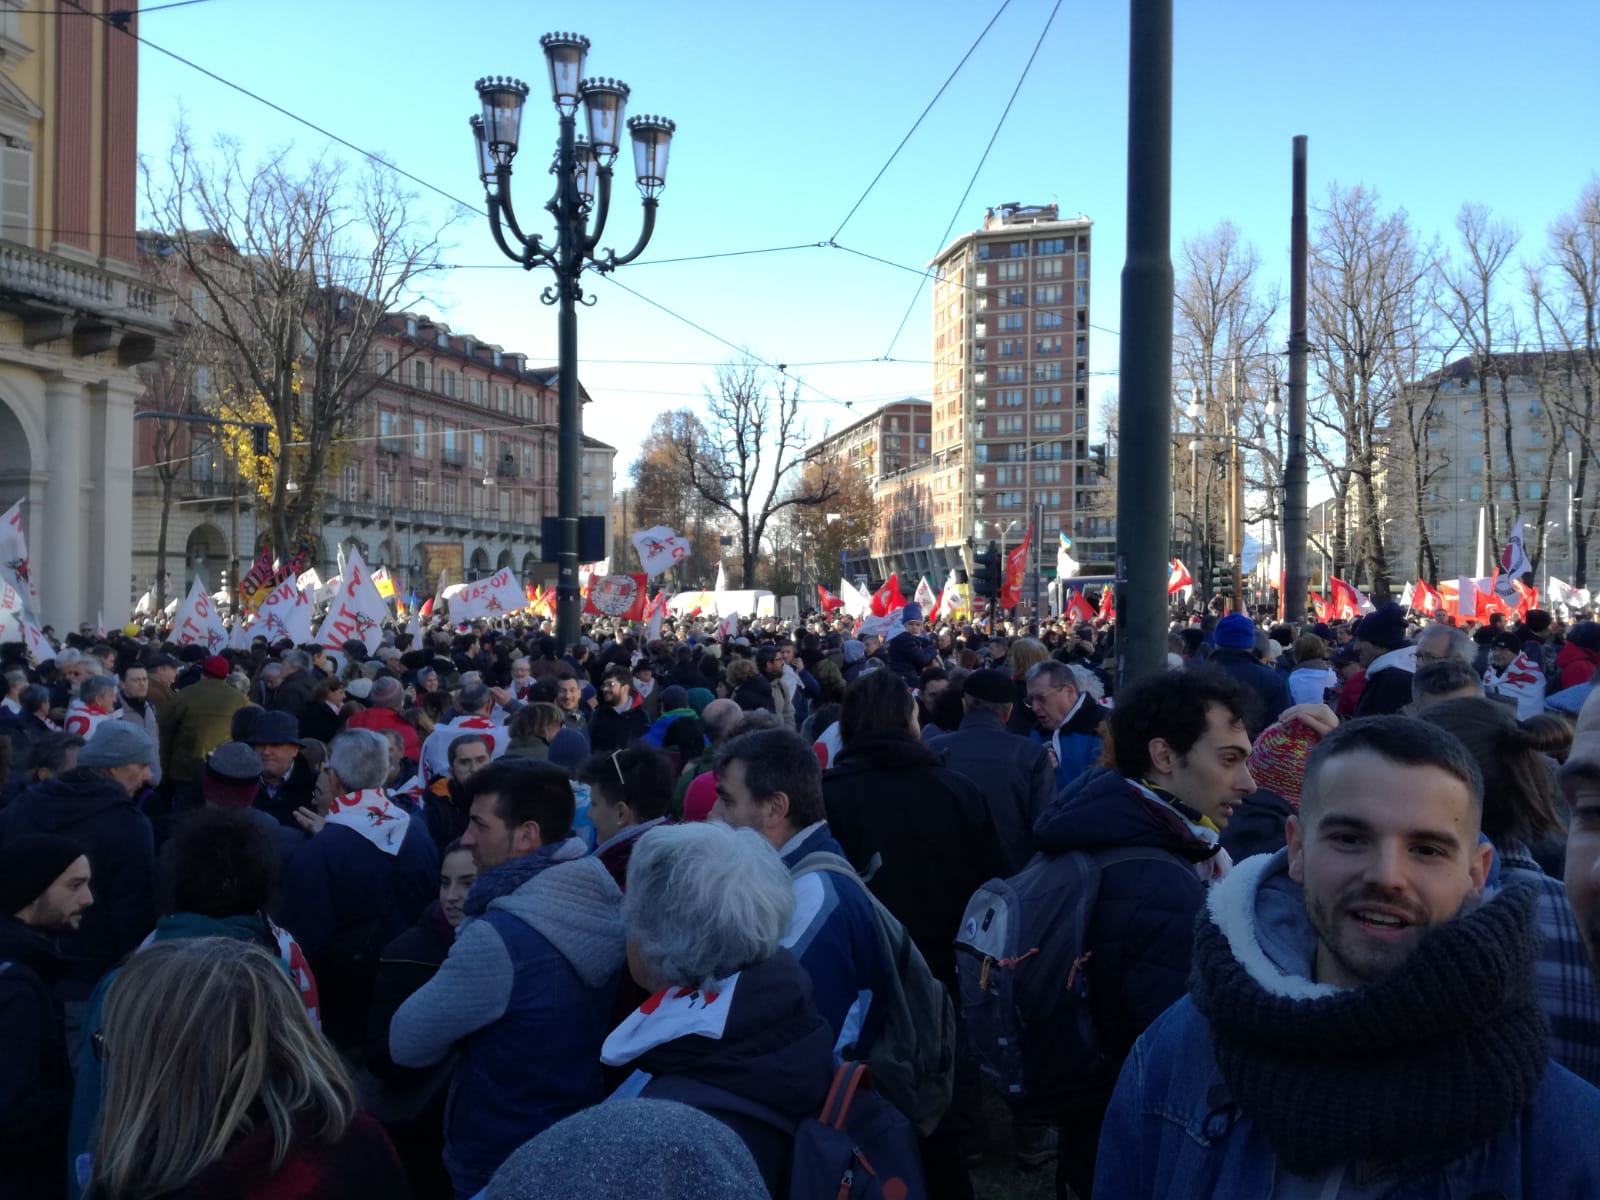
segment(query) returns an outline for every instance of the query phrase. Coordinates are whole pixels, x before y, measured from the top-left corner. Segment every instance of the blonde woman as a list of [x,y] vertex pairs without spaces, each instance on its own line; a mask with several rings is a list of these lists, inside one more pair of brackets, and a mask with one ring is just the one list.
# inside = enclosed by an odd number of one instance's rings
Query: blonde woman
[[101,1029],[92,1035],[93,1050],[105,1063],[105,1094],[89,1163],[83,1165],[87,1200],[389,1200],[411,1193],[382,1127],[359,1111],[353,1084],[343,1064],[312,1023],[281,963],[257,946],[227,938],[200,938],[154,944],[130,959],[109,991]]

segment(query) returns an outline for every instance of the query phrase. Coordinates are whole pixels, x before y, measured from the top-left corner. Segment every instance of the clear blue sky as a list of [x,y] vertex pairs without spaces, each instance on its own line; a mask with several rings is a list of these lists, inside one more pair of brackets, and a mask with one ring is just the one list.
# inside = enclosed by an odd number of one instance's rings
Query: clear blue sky
[[[530,216],[548,195],[545,150],[556,136],[538,35],[570,27],[592,38],[588,74],[618,76],[634,87],[629,113],[662,113],[679,121],[656,235],[644,259],[619,273],[620,282],[803,379],[813,433],[848,422],[888,398],[929,393],[930,299],[924,288],[888,363],[882,359],[919,283],[915,275],[831,248],[692,262],[652,261],[826,240],[1001,2],[876,0],[785,5],[630,0],[561,7],[514,0],[346,0],[266,5],[214,0],[143,17],[142,36],[307,117],[466,201],[481,203],[467,127],[479,74],[516,74],[534,85],[523,126],[519,208]],[[1173,243],[1230,217],[1261,250],[1271,276],[1282,278],[1288,243],[1290,138],[1309,134],[1312,197],[1333,181],[1366,184],[1409,211],[1424,236],[1448,235],[1462,202],[1481,202],[1523,229],[1522,257],[1535,255],[1547,225],[1600,166],[1600,80],[1586,52],[1600,33],[1596,0],[1546,0],[1514,8],[1481,0],[1349,0],[1341,6],[1264,0],[1179,0],[1175,58]],[[868,254],[919,269],[936,253],[953,215],[955,233],[977,226],[989,204],[1054,202],[1095,220],[1091,363],[1097,399],[1115,386],[1125,211],[1127,5],[1119,0],[1063,2],[969,197],[956,208],[1055,0],[1013,0],[837,241]],[[698,404],[727,346],[599,279],[579,320],[587,431],[618,446],[620,475],[657,412]],[[430,304],[455,329],[555,362],[555,312],[537,301],[548,276],[470,265],[503,263],[481,216],[467,213],[451,228],[445,261],[468,265],[429,282]],[[326,139],[147,47],[141,53],[140,150],[159,160],[181,111],[200,134],[231,132],[251,151],[289,144],[311,156]],[[625,149],[606,243],[632,244],[639,216],[630,155]],[[451,215],[449,202],[423,192],[421,202],[436,221]]]

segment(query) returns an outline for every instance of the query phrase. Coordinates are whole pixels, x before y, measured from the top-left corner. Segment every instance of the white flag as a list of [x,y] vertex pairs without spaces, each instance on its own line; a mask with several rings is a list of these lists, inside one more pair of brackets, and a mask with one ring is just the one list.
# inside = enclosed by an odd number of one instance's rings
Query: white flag
[[247,624],[253,628],[247,629],[246,619],[242,616],[235,619],[230,629],[229,650],[248,651],[254,636],[253,627],[259,622],[251,621]]
[[653,641],[661,637],[661,632],[667,605],[666,595],[662,591],[654,601],[648,601],[646,607],[647,616],[646,621],[646,641]]
[[374,652],[382,639],[382,623],[388,615],[387,606],[380,595],[358,550],[353,548],[346,563],[341,585],[317,634],[317,642],[337,648],[350,639],[362,640],[368,653]]
[[38,594],[27,550],[22,514],[23,500],[18,500],[0,519],[0,579],[16,588],[25,613],[32,615],[38,612]]
[[851,582],[841,579],[839,591],[839,598],[843,601],[845,613],[853,617],[861,617],[871,612],[870,599]]
[[1494,591],[1505,599],[1514,599],[1517,595],[1513,582],[1532,569],[1531,564],[1525,552],[1523,522],[1519,516],[1509,540],[1500,557],[1500,573],[1494,584]]
[[719,560],[713,593],[721,593],[727,591],[727,584],[724,566]]
[[664,525],[634,533],[631,539],[647,578],[651,579],[675,566],[689,555],[690,545]]
[[920,580],[915,590],[913,599],[922,611],[925,619],[931,619],[938,598],[925,574]]
[[208,654],[216,654],[228,645],[229,634],[211,597],[207,595],[198,577],[193,583],[189,592],[177,609],[173,621],[172,638],[179,646],[200,645],[206,647]]
[[740,619],[738,612],[731,612],[722,618],[716,628],[715,635],[718,641],[726,641],[739,635]]
[[310,595],[293,579],[285,579],[273,588],[263,600],[257,615],[257,630],[273,644],[287,638],[299,645],[311,641],[312,610],[313,603]]
[[468,585],[450,601],[452,621],[461,622],[483,617],[502,617],[527,606],[526,597],[513,570],[507,566],[487,578]]
[[1059,543],[1057,557],[1057,575],[1062,578],[1070,578],[1076,576],[1080,568],[1080,564],[1070,555],[1071,540],[1063,531],[1059,536]]

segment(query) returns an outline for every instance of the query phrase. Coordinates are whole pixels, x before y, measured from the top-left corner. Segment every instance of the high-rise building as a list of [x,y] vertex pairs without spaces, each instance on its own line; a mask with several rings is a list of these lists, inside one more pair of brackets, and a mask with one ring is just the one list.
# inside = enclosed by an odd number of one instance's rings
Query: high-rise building
[[1040,506],[1044,563],[1052,564],[1059,533],[1067,532],[1085,575],[1109,570],[1114,557],[1113,497],[1093,461],[1090,445],[1088,379],[1090,316],[1091,219],[1083,215],[1061,219],[1057,206],[1007,204],[987,211],[982,228],[960,236],[933,260],[934,372],[932,402],[932,461],[929,470],[933,554],[949,566],[961,565],[968,541],[1016,543]]

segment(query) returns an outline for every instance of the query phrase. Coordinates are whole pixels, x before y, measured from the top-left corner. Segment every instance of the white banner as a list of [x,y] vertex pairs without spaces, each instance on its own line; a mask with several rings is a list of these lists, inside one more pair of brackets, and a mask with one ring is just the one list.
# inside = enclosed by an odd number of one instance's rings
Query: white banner
[[339,649],[347,641],[353,639],[362,641],[368,653],[375,651],[382,639],[382,623],[388,616],[388,609],[378,591],[358,550],[352,548],[343,573],[342,583],[317,634],[317,642]]
[[690,554],[689,543],[664,526],[658,526],[651,529],[640,531],[632,535],[632,543],[638,555],[642,568],[648,579],[652,579],[675,566]]
[[0,579],[14,587],[19,595],[25,613],[31,616],[38,612],[38,594],[27,550],[22,514],[23,500],[18,500],[0,519]]
[[455,623],[481,618],[506,616],[527,606],[527,599],[514,571],[508,567],[498,571],[488,578],[466,585],[463,591],[455,595],[450,601],[451,620]]
[[213,601],[197,577],[190,590],[179,606],[173,620],[172,639],[178,646],[201,645],[206,647],[208,654],[217,654],[228,645],[229,635]]
[[921,609],[925,619],[930,618],[934,610],[938,598],[927,576],[923,575],[916,588],[913,599]]
[[311,597],[295,579],[285,579],[270,591],[261,603],[252,633],[261,633],[273,644],[287,637],[299,645],[311,641],[312,614],[313,604]]
[[849,581],[841,579],[838,596],[843,602],[845,612],[852,617],[861,617],[869,614],[871,610],[870,596]]

